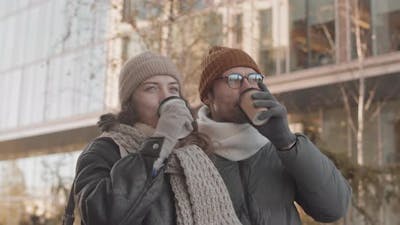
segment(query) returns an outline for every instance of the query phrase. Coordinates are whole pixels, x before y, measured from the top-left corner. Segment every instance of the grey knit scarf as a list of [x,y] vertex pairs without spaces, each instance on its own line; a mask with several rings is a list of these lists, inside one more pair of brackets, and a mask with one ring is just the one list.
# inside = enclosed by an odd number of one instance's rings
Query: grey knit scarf
[[[178,225],[240,225],[241,223],[236,215],[227,189],[218,171],[212,162],[202,149],[195,145],[189,145],[174,150],[168,159],[165,172],[170,175],[170,182],[174,195],[176,213]],[[121,157],[125,156],[129,153],[138,153],[140,144],[151,135],[153,129],[143,124],[136,124],[134,127],[126,125],[120,124],[115,126],[110,131],[102,133],[101,137],[108,137],[112,138],[120,148]]]

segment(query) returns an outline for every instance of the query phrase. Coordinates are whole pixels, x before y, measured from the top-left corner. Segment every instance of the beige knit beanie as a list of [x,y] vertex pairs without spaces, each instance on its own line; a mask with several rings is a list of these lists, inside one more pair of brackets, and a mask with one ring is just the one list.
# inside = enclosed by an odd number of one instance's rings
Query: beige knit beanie
[[166,57],[152,52],[148,51],[141,54],[126,61],[120,73],[119,80],[119,99],[121,105],[125,104],[130,98],[133,93],[140,84],[147,79],[153,76],[160,75],[168,75],[176,79],[181,86],[181,76],[176,66],[170,59]]
[[220,76],[226,71],[234,67],[248,67],[254,69],[256,72],[261,73],[259,68],[255,61],[250,57],[247,53],[240,49],[231,48],[219,46],[215,46],[210,49],[208,53],[203,59],[201,66],[202,71],[200,80],[199,89],[200,97],[203,102],[211,88],[213,83],[216,78]]

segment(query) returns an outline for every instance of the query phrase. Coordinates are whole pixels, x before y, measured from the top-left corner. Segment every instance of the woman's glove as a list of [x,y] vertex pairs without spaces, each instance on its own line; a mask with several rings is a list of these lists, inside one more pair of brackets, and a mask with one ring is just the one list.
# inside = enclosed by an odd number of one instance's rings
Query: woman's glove
[[153,175],[156,175],[158,170],[162,167],[164,162],[168,157],[177,143],[179,139],[183,138],[189,135],[193,130],[193,126],[192,124],[194,120],[190,111],[184,99],[177,97],[167,99],[162,102],[160,106],[159,111],[160,116],[153,136],[158,137],[164,137],[164,141],[160,153],[159,158],[154,162],[153,169]]
[[260,83],[259,87],[262,91],[252,94],[253,103],[256,108],[267,108],[268,110],[260,114],[258,118],[261,120],[267,119],[267,122],[259,126],[255,126],[258,131],[264,136],[268,138],[271,142],[278,150],[282,150],[294,145],[293,144],[296,142],[296,137],[290,130],[288,125],[287,114],[286,108],[281,104],[277,100],[269,91],[264,83]]

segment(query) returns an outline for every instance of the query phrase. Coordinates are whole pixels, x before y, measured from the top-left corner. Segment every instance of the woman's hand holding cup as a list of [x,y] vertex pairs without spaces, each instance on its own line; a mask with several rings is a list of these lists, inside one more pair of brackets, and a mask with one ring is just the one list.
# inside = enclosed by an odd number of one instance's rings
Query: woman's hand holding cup
[[193,130],[193,125],[194,120],[185,100],[179,97],[174,96],[163,100],[160,104],[158,112],[159,114],[159,118],[155,132],[153,136],[164,137],[164,141],[160,153],[159,158],[155,162],[153,166],[153,176],[162,167],[164,162],[168,157],[177,143],[179,139],[183,138],[189,135]]

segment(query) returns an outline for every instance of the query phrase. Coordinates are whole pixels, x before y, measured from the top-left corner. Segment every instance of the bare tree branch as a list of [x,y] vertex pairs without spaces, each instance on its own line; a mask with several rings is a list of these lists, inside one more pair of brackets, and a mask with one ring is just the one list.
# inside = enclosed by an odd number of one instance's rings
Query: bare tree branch
[[392,89],[391,93],[385,96],[381,102],[380,100],[380,105],[376,107],[376,109],[372,112],[371,116],[370,116],[368,121],[371,122],[373,121],[378,114],[379,112],[379,107],[383,108],[389,101],[389,99],[396,95],[399,91],[400,88],[396,88],[398,89]]
[[361,206],[360,207],[357,203],[357,200],[352,197],[352,206],[365,218],[365,222],[368,224],[375,225],[376,223],[372,216]]
[[365,110],[368,111],[373,101],[376,94],[377,86],[376,82],[374,86],[369,92],[368,98],[365,104]]
[[351,129],[355,134],[357,130],[353,119],[351,113],[350,102],[349,104],[348,96],[345,89],[344,85],[339,85],[342,95],[344,104],[346,111],[347,115],[347,119]]

